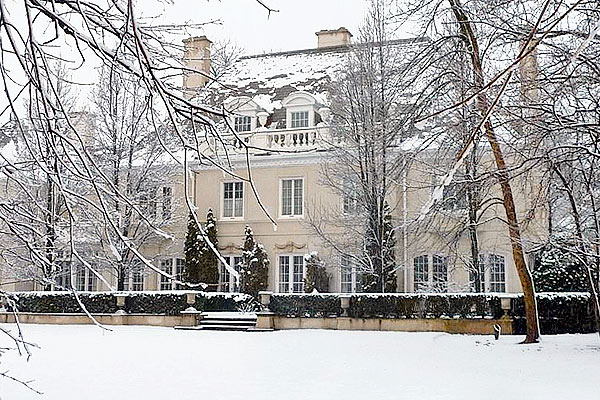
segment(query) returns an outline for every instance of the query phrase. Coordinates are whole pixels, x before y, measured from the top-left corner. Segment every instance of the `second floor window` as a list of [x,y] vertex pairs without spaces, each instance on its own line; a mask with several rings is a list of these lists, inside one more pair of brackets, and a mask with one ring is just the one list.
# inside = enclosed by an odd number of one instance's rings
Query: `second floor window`
[[303,215],[303,179],[300,178],[296,179],[285,179],[281,181],[281,216],[299,216]]
[[234,120],[234,128],[236,132],[247,132],[251,131],[251,117],[249,116],[236,116]]
[[309,125],[309,112],[307,111],[300,111],[296,112],[291,112],[291,128],[297,128],[308,127]]
[[168,220],[171,218],[172,198],[172,188],[165,185],[162,189],[162,216],[163,220]]
[[234,217],[243,217],[243,182],[224,182],[223,201],[223,217],[233,218]]

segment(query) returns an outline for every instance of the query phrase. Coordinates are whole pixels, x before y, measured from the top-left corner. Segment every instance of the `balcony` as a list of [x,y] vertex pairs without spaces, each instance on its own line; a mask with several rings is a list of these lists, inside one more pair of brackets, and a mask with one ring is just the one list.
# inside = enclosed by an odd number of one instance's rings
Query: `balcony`
[[249,133],[240,133],[236,136],[229,134],[223,136],[223,143],[219,143],[216,147],[213,142],[212,150],[222,155],[226,151],[230,153],[241,153],[245,152],[245,148],[244,143],[250,146],[250,152],[253,153],[268,151],[295,152],[295,151],[302,152],[327,148],[329,143],[330,130],[328,126],[320,126],[315,127],[292,129],[276,129],[272,130],[261,128]]

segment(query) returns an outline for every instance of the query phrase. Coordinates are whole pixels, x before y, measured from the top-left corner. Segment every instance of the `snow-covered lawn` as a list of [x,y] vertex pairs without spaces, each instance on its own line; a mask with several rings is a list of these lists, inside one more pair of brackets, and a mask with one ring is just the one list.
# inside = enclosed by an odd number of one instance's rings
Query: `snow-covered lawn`
[[[524,346],[515,344],[523,337],[506,336],[496,343],[492,337],[423,333],[304,330],[253,333],[239,332],[177,331],[169,328],[118,326],[110,333],[93,326],[24,325],[26,338],[40,345],[28,363],[11,352],[0,357],[0,369],[18,377],[35,380],[32,385],[46,394],[41,397],[14,383],[0,377],[0,399],[81,399],[85,400],[224,399],[468,399],[600,399],[600,385],[597,377],[600,370],[600,347],[597,335],[575,335],[545,336],[541,344]],[[0,339],[0,347],[11,345],[4,335]],[[14,325],[3,324],[3,328],[14,329]]]

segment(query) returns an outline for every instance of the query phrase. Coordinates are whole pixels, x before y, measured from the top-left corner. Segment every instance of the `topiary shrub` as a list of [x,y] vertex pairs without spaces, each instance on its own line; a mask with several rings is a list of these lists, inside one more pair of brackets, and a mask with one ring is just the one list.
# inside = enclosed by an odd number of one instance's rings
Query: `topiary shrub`
[[[15,303],[17,310],[21,312],[42,313],[79,313],[83,312],[79,304],[72,293],[66,292],[22,292],[18,293],[11,293],[10,296]],[[117,311],[116,300],[112,293],[90,292],[77,293],[81,301],[90,313],[113,313]]]
[[245,238],[243,248],[240,289],[242,293],[249,294],[256,298],[259,291],[267,290],[268,284],[268,273],[269,261],[265,250],[263,246],[255,241],[252,229],[248,225],[245,228]]
[[311,293],[315,290],[320,293],[327,293],[329,290],[329,281],[330,277],[318,255],[317,252],[313,252],[304,256],[306,268],[305,287],[305,293]]

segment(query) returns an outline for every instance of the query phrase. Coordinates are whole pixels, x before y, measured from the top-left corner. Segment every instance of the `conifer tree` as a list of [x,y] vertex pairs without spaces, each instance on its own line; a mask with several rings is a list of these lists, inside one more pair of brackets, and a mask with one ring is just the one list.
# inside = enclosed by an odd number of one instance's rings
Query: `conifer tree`
[[263,245],[257,243],[254,237],[252,229],[247,225],[245,228],[245,238],[243,246],[240,289],[241,292],[257,297],[259,291],[266,290],[268,286],[268,271],[269,261]]
[[[185,270],[184,275],[187,282],[194,283],[204,283],[209,285],[207,290],[215,291],[218,284],[219,275],[218,264],[218,258],[206,243],[202,236],[194,219],[191,213],[188,219],[188,229],[184,246],[185,260]],[[211,208],[207,212],[206,228],[207,237],[216,248],[218,243],[217,234],[216,222]]]
[[323,263],[315,251],[305,255],[306,270],[305,285],[305,293],[311,293],[315,290],[320,293],[325,293],[329,291],[329,275],[326,271],[325,267]]
[[367,248],[371,262],[373,266],[373,272],[363,274],[362,281],[363,291],[368,292],[395,292],[397,288],[395,257],[395,249],[396,243],[390,208],[386,201],[383,210],[383,222],[381,225],[381,232],[377,240],[373,239],[367,243]]
[[541,252],[536,256],[536,266],[532,273],[536,291],[541,292],[568,292],[587,291],[588,287],[585,266],[568,252],[548,243]]

